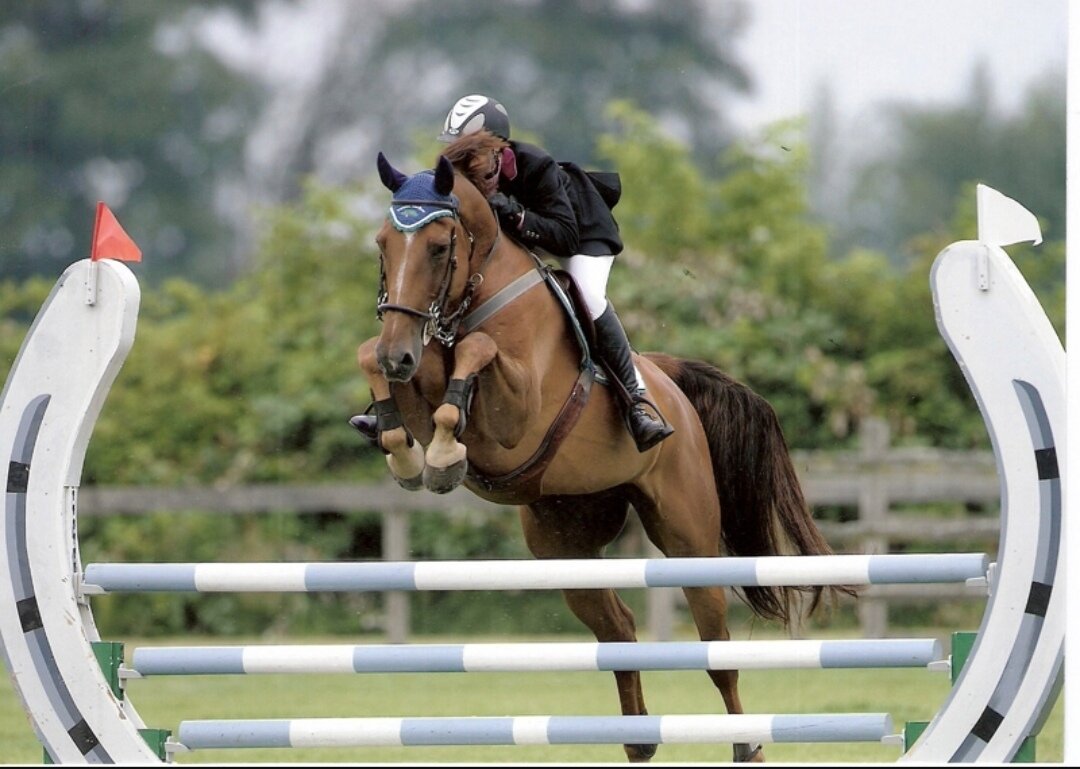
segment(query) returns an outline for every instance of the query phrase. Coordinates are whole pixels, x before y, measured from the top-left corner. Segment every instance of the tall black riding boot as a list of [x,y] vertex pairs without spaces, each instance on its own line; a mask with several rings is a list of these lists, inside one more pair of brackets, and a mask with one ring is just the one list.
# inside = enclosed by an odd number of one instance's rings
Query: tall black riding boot
[[653,418],[644,408],[644,391],[639,388],[637,375],[632,362],[629,342],[623,327],[612,305],[608,303],[604,313],[595,320],[596,338],[596,355],[623,386],[628,396],[627,400],[619,399],[625,405],[624,416],[630,433],[640,453],[646,451],[675,432],[666,422]]

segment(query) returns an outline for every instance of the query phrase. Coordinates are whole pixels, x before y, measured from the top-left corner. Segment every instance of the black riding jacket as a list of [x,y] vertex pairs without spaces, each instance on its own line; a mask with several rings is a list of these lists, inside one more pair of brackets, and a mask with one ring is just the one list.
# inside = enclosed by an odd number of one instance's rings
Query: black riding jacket
[[511,141],[510,145],[515,154],[517,173],[513,180],[500,175],[498,190],[514,198],[525,207],[522,226],[514,235],[528,246],[536,246],[555,256],[592,255],[616,255],[624,249],[617,224],[609,207],[585,171],[571,163],[558,163],[540,147],[523,142]]

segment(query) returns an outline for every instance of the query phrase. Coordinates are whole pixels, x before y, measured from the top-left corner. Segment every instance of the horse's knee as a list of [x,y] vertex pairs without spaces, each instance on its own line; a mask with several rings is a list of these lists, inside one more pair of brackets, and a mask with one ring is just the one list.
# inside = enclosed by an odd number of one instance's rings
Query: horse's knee
[[377,339],[373,338],[366,341],[359,346],[357,350],[357,360],[360,370],[370,379],[372,376],[381,374],[376,354]]
[[466,336],[457,343],[454,356],[455,362],[454,377],[463,379],[466,375],[478,372],[492,361],[498,353],[498,347],[495,341],[484,332],[475,332]]

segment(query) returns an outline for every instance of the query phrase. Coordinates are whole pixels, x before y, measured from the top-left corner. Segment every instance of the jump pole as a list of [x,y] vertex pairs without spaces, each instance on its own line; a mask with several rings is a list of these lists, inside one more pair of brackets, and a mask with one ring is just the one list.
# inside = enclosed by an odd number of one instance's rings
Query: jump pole
[[179,742],[188,749],[264,747],[359,747],[392,746],[627,744],[662,744],[878,742],[892,733],[892,718],[884,713],[854,714],[636,716],[563,716],[388,718],[371,718],[187,721],[180,725]]
[[190,563],[88,564],[81,580],[81,591],[86,595],[115,592],[312,592],[464,590],[519,590],[597,588],[655,588],[664,587],[852,585],[967,582],[984,585],[989,561],[984,553],[908,554],[629,559],[574,559],[400,562]]
[[491,672],[801,669],[924,668],[943,662],[942,644],[936,639],[861,639],[826,641],[807,640],[773,641],[551,643],[424,644],[392,645],[281,645],[182,647],[149,647],[133,649],[131,668],[123,673],[128,677],[178,675]]

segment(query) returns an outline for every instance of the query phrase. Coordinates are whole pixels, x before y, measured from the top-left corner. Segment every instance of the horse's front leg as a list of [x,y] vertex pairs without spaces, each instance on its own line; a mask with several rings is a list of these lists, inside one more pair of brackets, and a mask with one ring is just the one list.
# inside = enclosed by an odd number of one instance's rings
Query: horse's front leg
[[[379,447],[384,451],[391,474],[402,487],[408,490],[416,490],[422,487],[422,478],[425,464],[423,448],[408,431],[391,399],[389,385],[380,368],[375,353],[377,338],[371,338],[359,346],[357,353],[359,366],[370,386],[373,395],[377,415],[384,412],[388,416],[380,416],[380,427],[378,435]],[[384,430],[383,425],[393,425]]]
[[454,348],[454,365],[443,402],[433,414],[434,435],[426,451],[423,483],[431,492],[446,493],[457,487],[464,480],[468,467],[466,446],[458,441],[465,428],[478,374],[494,360],[498,353],[497,345],[491,337],[481,332],[475,332],[461,339]]

